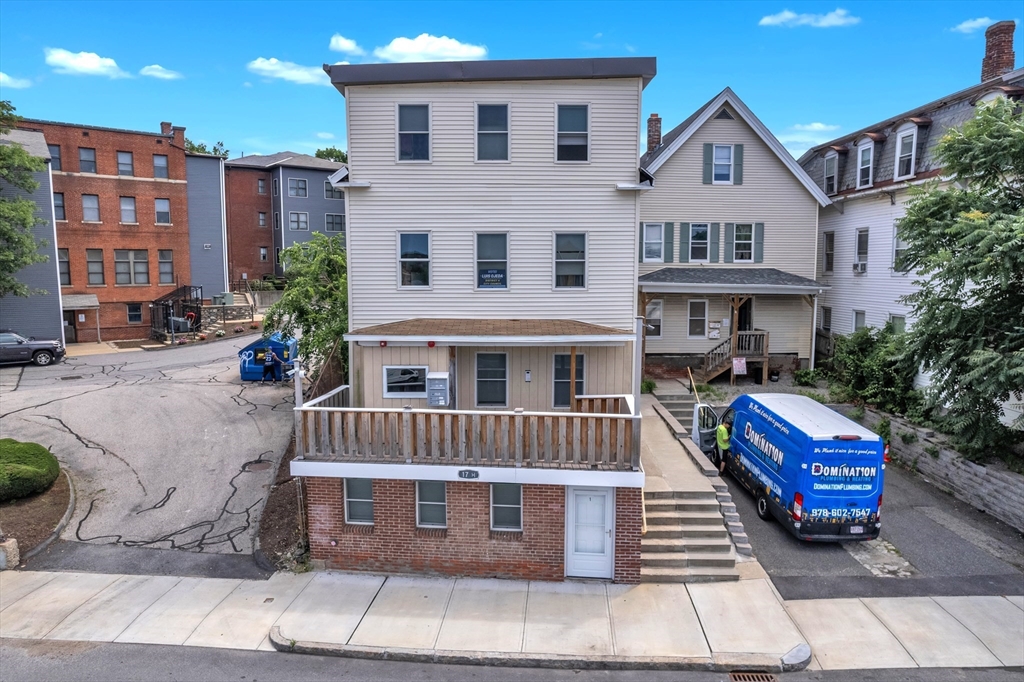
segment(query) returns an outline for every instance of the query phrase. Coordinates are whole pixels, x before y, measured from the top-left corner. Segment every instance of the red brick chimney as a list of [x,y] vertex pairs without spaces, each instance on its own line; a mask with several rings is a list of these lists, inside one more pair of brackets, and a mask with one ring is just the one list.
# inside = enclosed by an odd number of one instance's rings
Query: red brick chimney
[[161,122],[160,127],[161,125],[161,134],[166,135],[171,135],[172,123],[168,122]]
[[982,64],[981,82],[984,82],[1002,75],[1013,70],[1015,62],[1015,55],[1013,45],[1013,39],[1015,28],[1015,22],[1011,20],[997,22],[989,26],[986,31],[986,49]]
[[650,152],[657,148],[661,143],[661,119],[657,113],[652,113],[649,118],[647,124],[647,151]]

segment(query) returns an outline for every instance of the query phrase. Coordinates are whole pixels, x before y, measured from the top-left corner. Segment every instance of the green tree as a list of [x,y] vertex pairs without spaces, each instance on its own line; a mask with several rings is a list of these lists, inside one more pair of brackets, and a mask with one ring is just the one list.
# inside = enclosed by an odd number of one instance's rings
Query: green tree
[[[0,197],[0,297],[11,295],[26,297],[33,293],[46,293],[45,291],[33,290],[15,278],[18,272],[29,265],[47,261],[48,257],[40,252],[40,247],[48,244],[44,241],[37,241],[32,232],[34,226],[44,222],[36,215],[36,202],[16,194],[23,193],[30,194],[39,187],[32,174],[45,170],[45,162],[41,159],[31,156],[20,144],[0,144],[0,186],[8,196]],[[10,101],[0,101],[0,135],[6,135],[15,127],[19,118],[14,114],[15,108]]]
[[315,157],[329,160],[341,163],[347,163],[347,153],[344,151],[332,146],[322,149],[318,149],[315,153]]
[[917,319],[908,337],[910,354],[932,374],[931,406],[948,408],[941,426],[952,435],[959,450],[974,459],[1005,455],[1008,445],[1020,438],[1021,420],[1016,420],[1016,433],[1000,424],[1001,405],[1008,400],[1021,401],[1024,388],[1024,168],[1024,123],[1013,102],[1003,99],[978,107],[974,118],[943,136],[936,151],[945,173],[956,181],[943,189],[938,182],[918,191],[896,229],[909,246],[898,265],[918,271],[920,290],[905,298]]
[[315,232],[311,241],[289,247],[281,252],[281,261],[286,270],[286,283],[281,300],[269,308],[264,320],[265,335],[277,330],[286,336],[300,332],[298,353],[317,376],[330,361],[337,364],[332,370],[344,372],[347,367],[347,344],[341,339],[347,331],[348,302],[347,269],[345,246],[341,235],[329,236]]
[[207,154],[219,156],[227,158],[230,151],[226,149],[223,142],[219,141],[214,144],[210,149],[204,142],[196,143],[186,137],[185,142],[185,148],[187,152],[201,154]]

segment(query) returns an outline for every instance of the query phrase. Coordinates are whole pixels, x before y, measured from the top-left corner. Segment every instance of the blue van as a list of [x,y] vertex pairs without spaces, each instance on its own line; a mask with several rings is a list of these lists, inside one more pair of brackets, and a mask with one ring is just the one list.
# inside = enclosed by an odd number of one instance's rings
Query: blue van
[[885,454],[883,440],[876,434],[823,405],[805,396],[786,394],[740,395],[720,416],[708,405],[695,405],[692,439],[719,464],[715,446],[716,430],[720,420],[732,419],[731,448],[725,465],[728,472],[755,496],[758,516],[763,520],[776,519],[798,538],[810,541],[846,541],[875,539],[879,536]]

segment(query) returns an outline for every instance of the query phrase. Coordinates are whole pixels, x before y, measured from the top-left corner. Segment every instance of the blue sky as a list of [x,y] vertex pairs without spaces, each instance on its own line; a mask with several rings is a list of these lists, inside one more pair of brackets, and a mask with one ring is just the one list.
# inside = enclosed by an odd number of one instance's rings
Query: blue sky
[[[592,2],[447,3],[443,2],[26,2],[3,0],[0,4],[0,91],[26,117],[153,131],[164,121],[186,126],[189,138],[210,143],[223,139],[232,156],[288,150],[310,153],[320,146],[345,146],[343,97],[326,83],[321,64],[446,59],[490,59],[657,56],[659,74],[644,92],[644,116],[657,111],[669,129],[729,85],[793,153],[977,83],[984,49],[984,27],[992,21],[1024,18],[1021,0],[974,0],[970,2],[655,2],[636,3]],[[1024,56],[1024,30],[1016,31],[1017,67]]]

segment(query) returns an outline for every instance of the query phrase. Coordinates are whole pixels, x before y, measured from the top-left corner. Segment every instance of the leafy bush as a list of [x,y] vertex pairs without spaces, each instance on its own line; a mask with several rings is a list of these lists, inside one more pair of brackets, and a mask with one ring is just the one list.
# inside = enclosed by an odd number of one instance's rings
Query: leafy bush
[[226,332],[223,330],[218,330],[215,332],[215,336],[219,338],[225,336]]
[[889,444],[892,436],[891,429],[891,420],[888,416],[880,420],[880,421],[875,430],[877,434],[881,437],[884,443]]
[[912,432],[901,432],[899,435],[904,444],[910,445],[917,441],[918,437],[916,433]]
[[55,457],[44,447],[35,443],[28,443],[6,438],[0,440],[0,503],[18,499],[45,491],[59,475],[60,467]]
[[812,387],[816,386],[818,378],[817,372],[813,369],[799,369],[794,372],[794,383],[799,386]]
[[656,383],[653,379],[644,377],[641,382],[641,393],[652,393],[656,387]]
[[894,332],[890,323],[882,329],[863,328],[851,335],[838,338],[835,345],[834,365],[835,379],[840,388],[837,392],[847,401],[863,404],[871,404],[884,411],[905,414],[921,405],[920,394],[913,390],[913,381],[919,367],[908,349],[906,335]]

